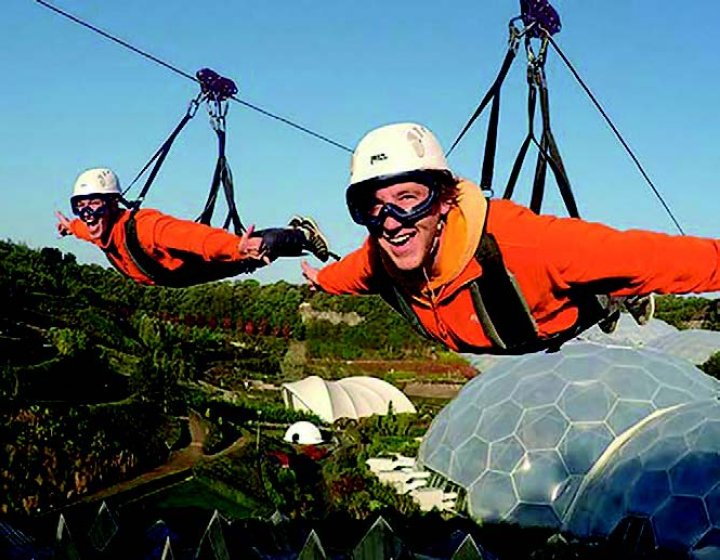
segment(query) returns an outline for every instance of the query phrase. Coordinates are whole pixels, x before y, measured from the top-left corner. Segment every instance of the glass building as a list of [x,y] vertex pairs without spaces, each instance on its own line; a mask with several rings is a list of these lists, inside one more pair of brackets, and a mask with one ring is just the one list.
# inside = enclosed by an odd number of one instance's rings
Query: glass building
[[604,457],[604,461],[591,471],[568,515],[565,530],[574,534],[606,536],[622,532],[624,538],[636,538],[639,542],[627,543],[640,553],[650,553],[656,546],[671,550],[692,551],[702,558],[720,558],[720,403],[716,400],[685,404],[662,411],[633,429],[628,438]]
[[418,464],[434,473],[433,483],[463,492],[460,502],[477,521],[510,521],[525,525],[559,528],[585,476],[603,453],[619,436],[655,411],[679,404],[712,399],[718,390],[718,382],[684,360],[650,350],[625,347],[611,347],[585,342],[575,342],[564,345],[560,352],[535,354],[505,359],[470,381],[433,421],[420,446]]

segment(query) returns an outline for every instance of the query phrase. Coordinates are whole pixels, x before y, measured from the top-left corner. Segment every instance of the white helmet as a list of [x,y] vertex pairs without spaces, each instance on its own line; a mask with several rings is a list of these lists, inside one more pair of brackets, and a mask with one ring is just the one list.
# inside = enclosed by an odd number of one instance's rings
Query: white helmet
[[350,182],[351,186],[365,181],[377,179],[388,179],[393,176],[420,170],[434,170],[450,172],[443,150],[435,136],[424,126],[413,123],[398,123],[384,126],[373,130],[363,137],[357,146],[352,158]]
[[107,168],[93,168],[85,171],[78,176],[74,184],[71,200],[75,200],[76,198],[97,195],[114,195],[121,196],[120,184],[118,178],[114,172]]

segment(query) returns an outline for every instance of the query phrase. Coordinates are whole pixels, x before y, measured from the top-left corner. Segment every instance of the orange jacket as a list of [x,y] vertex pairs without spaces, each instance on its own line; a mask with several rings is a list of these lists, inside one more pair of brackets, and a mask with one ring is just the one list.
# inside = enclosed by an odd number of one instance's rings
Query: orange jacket
[[[186,220],[181,220],[152,209],[140,209],[135,216],[138,239],[143,249],[164,267],[170,270],[177,270],[184,262],[188,255],[197,255],[205,261],[241,261],[243,257],[238,250],[240,238],[224,230]],[[130,216],[130,212],[121,210],[121,214],[114,226],[106,243],[91,240],[85,223],[78,219],[71,221],[71,231],[76,237],[93,243],[102,249],[110,261],[125,275],[138,283],[152,285],[154,281],[148,277],[135,265],[126,248],[125,237],[125,224]]]
[[[597,292],[620,296],[659,293],[711,292],[720,290],[720,241],[686,236],[676,236],[637,230],[621,232],[603,225],[571,218],[537,215],[524,207],[507,200],[485,201],[479,188],[468,182],[461,182],[458,204],[451,209],[441,238],[435,265],[425,286],[410,293],[400,282],[396,283],[411,299],[412,308],[429,334],[454,350],[462,350],[469,346],[491,349],[492,344],[479,323],[467,284],[482,275],[482,267],[474,258],[487,213],[487,231],[495,236],[507,268],[514,276],[536,322],[540,337],[544,338],[570,328],[578,319],[578,308],[567,295],[572,286],[592,284]],[[397,275],[381,261],[379,250],[369,237],[361,247],[338,262],[327,266],[318,273],[318,282],[323,290],[335,294],[367,294],[380,292],[379,283]]]

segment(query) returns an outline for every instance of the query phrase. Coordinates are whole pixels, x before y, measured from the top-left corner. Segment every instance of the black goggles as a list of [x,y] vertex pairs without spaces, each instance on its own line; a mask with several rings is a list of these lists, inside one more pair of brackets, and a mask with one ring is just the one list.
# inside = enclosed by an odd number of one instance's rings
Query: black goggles
[[384,203],[377,214],[372,214],[358,206],[353,204],[349,206],[351,216],[354,222],[373,230],[380,229],[387,218],[391,217],[405,226],[410,226],[430,213],[439,197],[439,191],[434,188],[430,188],[429,193],[426,199],[411,208],[407,209],[402,208],[396,204],[388,203]]
[[[396,176],[372,180],[372,184],[368,182],[351,185],[346,192],[346,201],[351,217],[355,223],[366,227],[372,231],[380,229],[387,217],[391,217],[399,222],[404,226],[410,226],[430,213],[440,197],[442,181],[452,177],[450,174],[444,172],[422,171],[415,171]],[[406,181],[419,183],[428,187],[429,193],[426,199],[409,209],[405,209],[395,204],[385,202],[377,213],[370,212],[374,204],[374,199],[367,193],[373,193],[381,188]]]
[[73,201],[72,206],[73,214],[77,215],[79,219],[85,222],[93,221],[102,217],[108,213],[108,205],[106,200],[103,200],[103,204],[97,208],[93,208],[89,206],[85,206],[79,209],[77,205],[77,201]]

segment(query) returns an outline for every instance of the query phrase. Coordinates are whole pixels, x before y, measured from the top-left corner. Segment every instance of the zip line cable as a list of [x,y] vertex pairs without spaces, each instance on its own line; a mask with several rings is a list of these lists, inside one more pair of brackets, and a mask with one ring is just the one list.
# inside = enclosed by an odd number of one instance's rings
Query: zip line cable
[[[34,0],[39,4],[60,15],[100,35],[105,38],[118,44],[125,48],[150,60],[155,63],[164,67],[181,76],[198,83],[198,79],[192,75],[173,65],[147,52],[142,50],[123,40],[43,0]],[[313,137],[350,153],[354,150],[343,144],[283,117],[244,100],[233,95],[230,99],[252,110],[290,126]]]
[[[683,228],[636,156],[595,96],[549,33],[544,33],[550,44],[570,71],[592,102],[625,150],[661,204],[679,232],[685,236]],[[147,59],[181,76],[194,82],[199,83],[197,78],[177,67],[67,12],[51,4],[45,0],[34,0],[39,4],[58,14]],[[352,153],[352,149],[345,145],[317,132],[233,95],[230,99],[250,109],[287,125],[347,152]]]
[[568,59],[549,33],[545,33],[545,35],[556,52],[568,68],[592,102],[625,150],[628,154],[643,177],[658,199],[680,233],[685,236],[685,233],[675,216],[650,178],[636,156],[597,99]]

